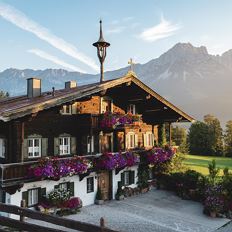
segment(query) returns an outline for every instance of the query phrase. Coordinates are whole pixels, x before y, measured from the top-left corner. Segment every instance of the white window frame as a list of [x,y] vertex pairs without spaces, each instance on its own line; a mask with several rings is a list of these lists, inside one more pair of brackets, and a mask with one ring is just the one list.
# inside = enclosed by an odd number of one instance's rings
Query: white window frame
[[93,135],[91,136],[87,136],[87,153],[93,153],[94,151],[94,136]]
[[71,115],[72,113],[72,105],[70,104],[68,105],[63,105],[61,112],[62,114],[67,115]]
[[[28,158],[34,158],[41,157],[41,138],[28,138],[27,141],[28,154]],[[38,146],[35,146],[36,141],[37,139],[39,143]],[[32,142],[32,146],[29,146],[29,143]],[[36,154],[37,153],[39,154]]]
[[6,148],[6,140],[4,138],[0,138],[0,158],[5,158]]
[[[71,146],[71,137],[67,137],[68,136],[64,137],[59,137],[59,155],[68,155],[70,154]],[[67,144],[65,144],[65,141],[67,141]]]
[[128,142],[127,147],[128,149],[132,149],[138,146],[138,135],[136,133],[132,132],[128,132],[127,134],[128,138]]
[[28,192],[28,207],[31,207],[35,205],[39,202],[39,188],[35,188],[33,189],[29,189]]
[[[87,193],[91,193],[94,192],[94,177],[88,177],[86,181],[87,191]],[[91,180],[93,181],[90,181]]]
[[146,147],[153,147],[154,145],[154,136],[152,132],[146,132],[145,136],[146,135],[145,137],[146,141]]
[[134,104],[129,104],[127,108],[127,113],[130,113],[134,115],[136,114],[136,105]]

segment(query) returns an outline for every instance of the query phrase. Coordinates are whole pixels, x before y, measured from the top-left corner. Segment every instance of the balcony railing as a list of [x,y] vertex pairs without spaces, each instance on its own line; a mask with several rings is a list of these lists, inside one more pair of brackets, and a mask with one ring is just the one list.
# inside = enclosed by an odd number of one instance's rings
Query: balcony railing
[[133,115],[131,114],[121,114],[117,113],[113,114],[113,113],[108,112],[104,114],[94,115],[92,115],[92,126],[93,128],[106,129],[115,129],[117,128],[126,126],[131,125],[131,126],[138,125],[142,122],[142,115],[138,114]]

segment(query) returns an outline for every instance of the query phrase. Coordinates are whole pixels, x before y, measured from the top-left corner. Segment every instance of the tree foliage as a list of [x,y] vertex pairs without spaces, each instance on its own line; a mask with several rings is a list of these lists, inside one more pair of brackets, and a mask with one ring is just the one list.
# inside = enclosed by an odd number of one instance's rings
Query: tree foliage
[[159,127],[158,132],[159,133],[158,136],[159,140],[158,143],[159,141],[159,146],[163,147],[164,146],[167,144],[167,139],[166,139],[167,137],[166,132],[166,128],[165,124],[163,124]]
[[219,120],[215,117],[211,115],[207,115],[205,116],[204,117],[204,122],[197,122],[191,125],[188,136],[189,145],[189,149],[191,154],[208,155],[222,156],[223,154],[223,131],[220,124]]
[[208,125],[207,125],[204,123],[199,121],[197,122],[192,124],[189,130],[188,138],[189,146],[189,150],[191,154],[206,155],[210,155],[210,145],[209,130]]
[[2,98],[9,97],[9,93],[8,92],[0,91],[0,100]]
[[225,148],[224,146],[225,154],[226,156],[230,156],[231,158],[232,154],[232,120],[229,120],[226,124],[226,126],[224,138]]

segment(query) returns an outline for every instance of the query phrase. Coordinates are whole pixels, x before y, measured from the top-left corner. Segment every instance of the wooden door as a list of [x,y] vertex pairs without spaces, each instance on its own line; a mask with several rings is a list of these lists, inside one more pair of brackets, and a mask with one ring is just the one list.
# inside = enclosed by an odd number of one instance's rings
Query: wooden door
[[108,188],[110,188],[109,173],[108,171],[104,171],[104,172],[99,173],[98,178],[98,186],[102,194],[103,200],[107,200],[111,199],[109,198],[110,193],[110,189]]
[[112,152],[113,150],[113,134],[111,133],[106,133],[102,135],[101,138],[100,143],[101,149],[101,153]]

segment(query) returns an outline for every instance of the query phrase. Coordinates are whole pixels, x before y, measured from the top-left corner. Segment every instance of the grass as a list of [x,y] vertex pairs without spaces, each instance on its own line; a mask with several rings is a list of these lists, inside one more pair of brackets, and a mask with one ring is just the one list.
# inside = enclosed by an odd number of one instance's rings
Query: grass
[[232,158],[222,157],[205,156],[191,155],[186,154],[185,157],[184,164],[190,169],[195,170],[205,175],[208,175],[208,164],[214,159],[215,159],[217,168],[220,168],[220,175],[224,174],[223,173],[223,169],[226,167],[228,167],[232,172]]

